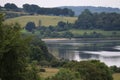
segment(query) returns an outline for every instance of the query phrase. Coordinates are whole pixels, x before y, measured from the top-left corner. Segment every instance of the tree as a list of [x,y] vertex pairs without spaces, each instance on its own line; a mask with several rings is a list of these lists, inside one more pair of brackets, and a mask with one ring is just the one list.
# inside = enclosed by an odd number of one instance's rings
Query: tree
[[66,38],[67,38],[71,39],[73,36],[73,34],[69,31],[67,31],[63,33],[63,37]]
[[30,64],[30,69],[27,73],[27,77],[26,75],[27,79],[28,80],[41,80],[39,75],[38,74],[39,70],[40,70],[38,66],[37,61],[32,61],[31,66]]
[[48,80],[81,80],[80,76],[78,72],[74,72],[67,69],[61,69],[56,75],[50,78],[45,79]]
[[32,32],[36,27],[35,28],[35,23],[33,22],[28,22],[25,27],[26,30],[30,32]]
[[0,78],[3,80],[26,80],[27,64],[27,60],[26,60],[29,50],[29,46],[28,42],[29,43],[28,39],[23,39],[21,36],[20,32],[20,28],[18,24],[12,25],[6,25],[2,24],[3,18],[2,14],[0,14],[0,33],[1,31],[0,38]]
[[120,73],[120,67],[115,66],[111,66],[110,68],[113,72],[114,73]]
[[58,22],[56,29],[58,31],[64,31],[72,28],[72,24],[67,22],[59,21],[61,22]]
[[30,47],[31,51],[31,55],[30,56],[31,60],[35,60],[39,62],[45,60],[50,62],[52,59],[55,59],[52,54],[49,53],[47,47],[43,41],[39,38],[38,37],[34,37],[31,42],[31,47],[30,45],[31,49]]
[[2,7],[0,5],[0,10],[2,10]]
[[69,15],[68,14],[68,8],[64,8],[62,11],[62,14],[65,16]]
[[63,9],[59,8],[43,8],[33,4],[32,5],[28,4],[24,4],[23,7],[24,11],[25,11],[32,14],[37,13],[38,14],[40,14],[44,15],[42,14],[47,15],[53,15],[60,16],[58,15],[69,16],[74,16],[74,12],[70,9],[66,8]]
[[41,19],[40,21],[39,19],[38,26],[39,27],[41,27],[42,23]]
[[82,80],[113,80],[111,70],[103,63],[99,61],[95,60],[90,60],[92,61],[85,61],[77,62],[73,61],[68,63],[69,64],[64,65],[64,67],[70,69],[70,70],[79,72],[81,76]]
[[65,28],[66,23],[62,21],[60,21],[59,23],[58,21],[57,27],[58,25],[57,30],[59,31],[63,31]]
[[65,22],[61,21],[60,22],[59,21],[57,25],[60,27],[63,27],[67,24]]
[[76,29],[95,29],[110,30],[120,30],[120,26],[119,28],[120,24],[119,21],[120,23],[120,14],[116,13],[104,13],[106,12],[98,13],[92,13],[87,9],[85,10],[79,15],[78,20],[76,20],[75,25],[74,25]]
[[25,4],[23,6],[24,11],[31,13],[37,13],[39,11],[40,7],[36,5],[32,4],[33,5]]
[[7,3],[3,6],[7,9],[10,10],[18,11],[18,8],[15,4],[11,3]]
[[93,27],[94,25],[93,24],[94,20],[93,15],[88,9],[85,9],[79,16],[77,21],[75,23],[75,28],[84,29],[89,29]]

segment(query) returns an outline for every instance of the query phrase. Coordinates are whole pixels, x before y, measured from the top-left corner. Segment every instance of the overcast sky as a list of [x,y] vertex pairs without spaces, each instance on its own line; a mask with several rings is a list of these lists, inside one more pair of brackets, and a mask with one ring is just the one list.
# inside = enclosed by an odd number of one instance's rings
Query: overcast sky
[[22,5],[26,3],[39,5],[41,7],[50,7],[65,6],[100,6],[109,7],[120,8],[120,0],[0,0],[0,5],[3,6],[5,5],[3,4],[10,3],[15,3],[17,6],[22,7]]

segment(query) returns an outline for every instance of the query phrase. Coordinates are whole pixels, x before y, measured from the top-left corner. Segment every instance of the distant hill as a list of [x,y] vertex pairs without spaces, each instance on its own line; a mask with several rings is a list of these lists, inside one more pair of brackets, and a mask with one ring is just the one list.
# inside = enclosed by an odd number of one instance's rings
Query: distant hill
[[78,16],[83,10],[88,9],[92,12],[98,12],[98,13],[102,12],[106,12],[110,13],[113,12],[120,13],[120,9],[118,8],[104,7],[99,7],[85,6],[62,6],[58,8],[65,8],[72,9],[75,13],[76,16]]

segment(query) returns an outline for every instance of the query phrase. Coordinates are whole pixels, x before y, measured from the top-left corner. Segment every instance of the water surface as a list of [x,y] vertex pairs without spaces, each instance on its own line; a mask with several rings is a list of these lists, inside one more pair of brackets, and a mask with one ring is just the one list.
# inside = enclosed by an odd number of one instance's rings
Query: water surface
[[77,39],[73,39],[71,40],[68,39],[64,40],[47,40],[45,41],[48,47],[50,53],[51,53],[55,56],[59,58],[62,58],[71,60],[75,60],[79,61],[84,60],[89,60],[93,59],[100,60],[100,61],[105,63],[109,66],[116,65],[116,66],[120,66],[120,40],[100,40],[102,39],[98,40],[85,40]]

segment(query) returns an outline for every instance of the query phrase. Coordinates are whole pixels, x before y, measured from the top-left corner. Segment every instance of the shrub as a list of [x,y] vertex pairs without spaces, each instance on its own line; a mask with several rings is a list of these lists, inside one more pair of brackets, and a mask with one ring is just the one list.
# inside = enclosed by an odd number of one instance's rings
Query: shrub
[[46,72],[46,70],[44,69],[40,69],[40,72]]
[[50,78],[50,77],[44,80],[81,80],[80,77],[80,76],[78,72],[74,72],[67,69],[61,69],[56,75]]

